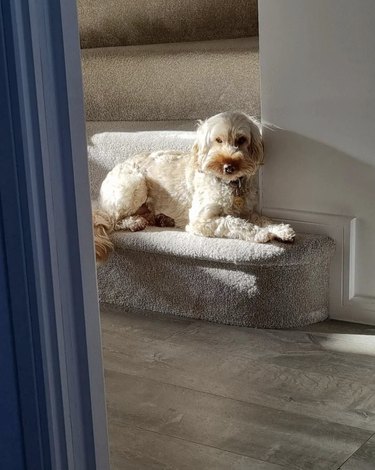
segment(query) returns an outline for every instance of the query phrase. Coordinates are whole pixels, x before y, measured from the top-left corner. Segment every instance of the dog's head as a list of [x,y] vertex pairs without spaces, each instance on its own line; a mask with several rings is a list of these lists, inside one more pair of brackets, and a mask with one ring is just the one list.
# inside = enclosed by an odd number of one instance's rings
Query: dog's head
[[226,112],[215,115],[204,121],[200,121],[197,131],[197,138],[192,150],[196,154],[198,169],[203,172],[212,174],[221,179],[228,182],[232,181],[244,176],[250,176],[255,174],[258,168],[263,162],[263,145],[259,126],[256,120],[240,112]]

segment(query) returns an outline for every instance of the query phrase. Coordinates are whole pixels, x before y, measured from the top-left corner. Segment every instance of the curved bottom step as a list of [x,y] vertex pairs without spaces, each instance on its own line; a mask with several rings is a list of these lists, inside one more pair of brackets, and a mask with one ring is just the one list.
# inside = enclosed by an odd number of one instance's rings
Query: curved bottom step
[[295,243],[290,245],[276,242],[263,245],[234,240],[198,238],[178,230],[160,230],[118,234],[114,237],[116,251],[105,265],[98,268],[99,301],[232,325],[265,328],[286,328],[303,326],[325,320],[328,315],[328,296],[329,262],[334,249],[334,242],[328,237],[316,235],[297,235]]

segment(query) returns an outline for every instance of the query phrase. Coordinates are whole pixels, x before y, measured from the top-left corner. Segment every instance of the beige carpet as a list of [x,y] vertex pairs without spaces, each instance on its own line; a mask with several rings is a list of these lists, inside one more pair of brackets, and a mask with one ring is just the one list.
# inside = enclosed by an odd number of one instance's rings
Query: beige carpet
[[258,16],[256,0],[78,0],[78,8],[80,23],[81,47],[87,48],[175,42],[196,41],[245,37],[258,35]]
[[223,111],[232,110],[244,111],[252,115],[260,115],[258,38],[138,46],[91,49],[82,50],[82,63],[87,119],[91,121],[175,120],[204,118]]

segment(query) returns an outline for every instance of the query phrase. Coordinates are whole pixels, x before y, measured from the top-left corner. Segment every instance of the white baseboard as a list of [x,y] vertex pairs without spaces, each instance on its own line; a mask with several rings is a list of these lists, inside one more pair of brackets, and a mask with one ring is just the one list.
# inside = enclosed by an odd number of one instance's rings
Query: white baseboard
[[330,275],[330,318],[345,321],[375,325],[375,296],[360,295],[357,290],[355,282],[356,244],[356,219],[352,217],[333,214],[328,214],[305,211],[263,207],[262,213],[273,219],[289,223],[299,232],[322,234],[328,235],[336,241],[336,250],[331,262]]

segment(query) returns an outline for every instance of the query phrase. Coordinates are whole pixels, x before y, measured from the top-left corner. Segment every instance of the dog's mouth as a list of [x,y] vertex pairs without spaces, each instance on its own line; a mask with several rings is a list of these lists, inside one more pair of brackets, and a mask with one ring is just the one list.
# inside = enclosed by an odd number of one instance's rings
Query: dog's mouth
[[207,172],[213,173],[215,176],[228,182],[237,180],[244,176],[250,176],[256,173],[257,169],[257,165],[249,159],[245,159],[242,155],[238,156],[228,156],[218,155],[208,161],[204,166],[204,171]]

